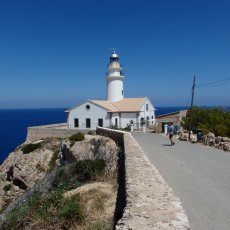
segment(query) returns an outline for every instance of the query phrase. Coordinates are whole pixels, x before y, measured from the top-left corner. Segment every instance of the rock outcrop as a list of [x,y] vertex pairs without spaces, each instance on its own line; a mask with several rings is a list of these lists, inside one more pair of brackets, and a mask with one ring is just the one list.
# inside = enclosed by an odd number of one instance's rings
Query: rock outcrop
[[[189,141],[189,131],[185,130],[181,131],[183,132],[180,132],[178,139],[182,141]],[[190,136],[190,142],[194,143],[197,142],[197,135],[192,133],[191,131]]]
[[204,144],[210,146],[212,146],[219,149],[226,151],[230,151],[230,138],[218,136],[216,137],[214,133],[209,132],[209,133],[204,136]]
[[[210,132],[205,135],[204,135],[202,143],[205,145],[211,146],[225,151],[230,151],[230,138],[226,137],[217,136],[217,138],[214,133]],[[178,139],[182,141],[189,141],[189,134],[187,130],[183,130],[179,135]],[[190,142],[195,143],[198,141],[197,136],[196,134],[191,133],[190,138]]]
[[[12,202],[34,187],[38,182],[42,180],[51,169],[51,167],[60,166],[60,148],[61,138],[48,138],[43,140],[32,142],[26,142],[20,146],[13,152],[7,158],[0,167],[0,210],[4,209]],[[116,173],[117,163],[117,156],[118,148],[113,140],[99,136],[85,135],[85,141],[77,142],[72,146],[68,139],[62,140],[66,147],[65,154],[66,162],[73,162],[77,160],[92,159],[101,158],[105,160],[106,166],[106,173]],[[30,143],[41,143],[41,147],[27,154],[23,154],[22,147]],[[51,159],[55,156],[53,164],[51,166]]]
[[59,149],[60,140],[56,139],[48,139],[43,141],[39,141],[42,143],[41,148],[35,150],[27,154],[23,154],[21,148],[29,143],[25,143],[20,146],[13,152],[7,158],[0,167],[0,210],[5,208],[13,201],[19,197],[32,187],[45,176],[46,173],[49,168],[49,163],[53,153]]

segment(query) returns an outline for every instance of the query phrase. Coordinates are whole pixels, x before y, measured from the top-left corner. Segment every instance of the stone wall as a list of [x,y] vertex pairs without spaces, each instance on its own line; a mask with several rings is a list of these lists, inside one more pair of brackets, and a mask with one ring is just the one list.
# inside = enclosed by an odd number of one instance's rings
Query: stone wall
[[175,125],[176,125],[180,126],[180,123],[183,117],[186,116],[187,110],[183,110],[175,112],[174,112],[157,116],[156,117],[156,121],[157,123],[156,128],[156,132],[160,133],[163,132],[164,132],[164,124],[169,124],[167,123],[171,122]]
[[98,135],[109,137],[114,140],[119,147],[120,149],[118,156],[118,181],[119,185],[117,193],[117,197],[116,206],[114,217],[114,223],[117,223],[122,217],[124,209],[126,205],[126,196],[127,198],[126,189],[126,180],[125,163],[124,144],[124,134],[127,132],[112,130],[113,129],[100,128],[98,126],[96,131]]
[[44,138],[53,137],[57,137],[64,138],[72,135],[79,132],[85,133],[89,131],[87,130],[69,130],[67,127],[67,123],[62,123],[58,124],[55,124],[39,126],[28,127],[27,130],[27,136],[26,141],[35,141]]
[[[119,131],[102,128],[98,128],[96,133],[110,137],[116,141],[120,146],[124,146],[120,155],[121,159],[119,163],[120,172],[119,177],[119,189],[117,205],[119,206],[118,211],[118,215],[114,217],[117,220],[115,228],[117,230],[125,229],[134,230],[138,230],[142,229],[149,230],[155,229],[159,230],[174,229],[190,229],[188,220],[178,198],[175,197],[171,188],[166,183],[155,167],[150,162],[143,151],[137,143],[130,133]],[[119,195],[123,198],[119,200]],[[122,205],[118,203],[122,201]]]
[[[161,230],[170,229],[189,229],[189,225],[188,220],[180,203],[179,199],[175,197],[171,188],[166,183],[155,167],[150,162],[143,151],[137,143],[130,133],[103,128],[97,128],[97,134],[109,137],[113,139],[117,143],[120,148],[118,164],[118,174],[119,186],[116,207],[115,216],[116,230],[127,229],[133,230],[146,229],[146,230],[155,229]],[[66,137],[80,131],[78,130],[68,130],[66,124],[56,124],[54,125],[40,126],[28,128],[27,141],[32,141],[47,137]]]

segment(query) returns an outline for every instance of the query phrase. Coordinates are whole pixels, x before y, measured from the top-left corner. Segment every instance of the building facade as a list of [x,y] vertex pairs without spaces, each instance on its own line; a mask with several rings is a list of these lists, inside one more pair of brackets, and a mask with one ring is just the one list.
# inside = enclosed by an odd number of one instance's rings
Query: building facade
[[124,98],[124,77],[117,53],[114,51],[110,58],[109,62],[106,76],[107,96],[107,100],[88,100],[78,105],[67,110],[68,114],[68,121],[67,119],[69,129],[85,129],[94,130],[97,126],[106,127],[126,128],[132,123],[136,129],[140,129],[144,124],[148,127],[155,125],[155,109],[151,102],[147,97],[141,98]]

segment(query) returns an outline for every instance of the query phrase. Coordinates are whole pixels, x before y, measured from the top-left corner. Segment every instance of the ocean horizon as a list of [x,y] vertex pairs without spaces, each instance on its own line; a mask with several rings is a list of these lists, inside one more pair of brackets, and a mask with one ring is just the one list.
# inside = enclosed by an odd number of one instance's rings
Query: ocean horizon
[[[16,147],[20,145],[25,141],[27,133],[27,127],[34,126],[52,124],[61,123],[65,123],[67,120],[67,116],[65,112],[66,108],[40,108],[20,109],[0,109],[0,125],[1,129],[0,136],[0,166],[2,163],[12,151],[14,151]],[[181,110],[188,109],[188,107],[184,106],[156,106],[156,110],[155,112],[156,116],[173,112]],[[230,106],[225,107],[230,113]],[[210,106],[209,108],[214,108]]]

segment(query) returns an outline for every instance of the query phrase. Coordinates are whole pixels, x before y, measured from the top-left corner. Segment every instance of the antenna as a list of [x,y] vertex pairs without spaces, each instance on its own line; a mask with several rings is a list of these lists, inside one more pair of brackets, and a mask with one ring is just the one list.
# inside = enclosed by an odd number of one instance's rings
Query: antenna
[[116,48],[111,48],[108,50],[110,50],[114,53],[116,53]]

